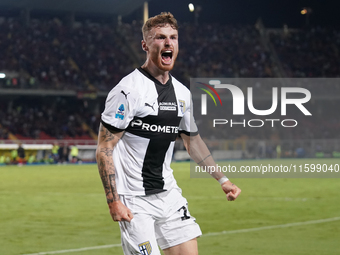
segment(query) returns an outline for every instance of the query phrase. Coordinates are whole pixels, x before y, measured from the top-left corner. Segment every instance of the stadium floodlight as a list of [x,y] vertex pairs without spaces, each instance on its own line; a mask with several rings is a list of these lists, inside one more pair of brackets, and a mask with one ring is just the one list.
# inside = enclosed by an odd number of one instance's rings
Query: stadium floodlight
[[305,15],[306,19],[305,22],[308,27],[309,24],[309,17],[312,13],[313,12],[311,8],[309,7],[303,7],[300,13],[303,15]]
[[189,6],[189,11],[192,12],[194,12],[195,9],[193,4],[191,3],[189,3],[188,8]]
[[6,74],[4,73],[0,73],[0,78],[2,79],[6,77]]
[[304,7],[301,11],[301,14],[304,15],[308,13],[307,9],[305,8]]

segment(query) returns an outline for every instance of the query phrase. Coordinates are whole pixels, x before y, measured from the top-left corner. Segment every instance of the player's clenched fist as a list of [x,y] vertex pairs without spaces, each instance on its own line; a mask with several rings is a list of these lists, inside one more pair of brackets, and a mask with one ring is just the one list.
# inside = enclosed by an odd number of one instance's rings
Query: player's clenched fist
[[236,186],[236,185],[232,183],[228,180],[229,181],[224,182],[221,186],[226,195],[228,201],[233,201],[240,195],[241,191],[241,189]]
[[131,211],[120,201],[115,201],[108,204],[111,216],[114,221],[126,221],[130,222],[133,218],[133,215]]

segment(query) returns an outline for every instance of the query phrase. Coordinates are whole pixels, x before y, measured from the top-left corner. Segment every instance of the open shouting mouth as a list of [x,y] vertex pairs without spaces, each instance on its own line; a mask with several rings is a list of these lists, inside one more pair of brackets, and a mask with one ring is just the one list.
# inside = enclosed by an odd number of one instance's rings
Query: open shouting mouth
[[167,65],[172,63],[173,51],[171,50],[166,50],[164,51],[163,51],[161,55],[162,61],[163,63]]

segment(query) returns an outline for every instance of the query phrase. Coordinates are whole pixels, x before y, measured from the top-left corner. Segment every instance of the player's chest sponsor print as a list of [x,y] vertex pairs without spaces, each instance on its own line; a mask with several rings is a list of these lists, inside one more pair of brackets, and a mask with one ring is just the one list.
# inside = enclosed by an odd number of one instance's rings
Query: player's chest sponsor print
[[160,102],[159,105],[159,110],[162,111],[177,111],[177,103],[175,102]]

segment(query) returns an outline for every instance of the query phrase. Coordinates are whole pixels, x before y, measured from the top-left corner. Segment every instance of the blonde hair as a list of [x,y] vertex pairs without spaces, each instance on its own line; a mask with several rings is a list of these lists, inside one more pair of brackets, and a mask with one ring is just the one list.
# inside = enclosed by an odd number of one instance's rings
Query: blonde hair
[[163,27],[169,24],[173,29],[178,30],[178,26],[177,21],[174,17],[170,12],[162,12],[162,13],[153,17],[149,18],[143,26],[142,28],[143,38],[145,39],[146,34],[151,31],[152,28],[157,27]]

